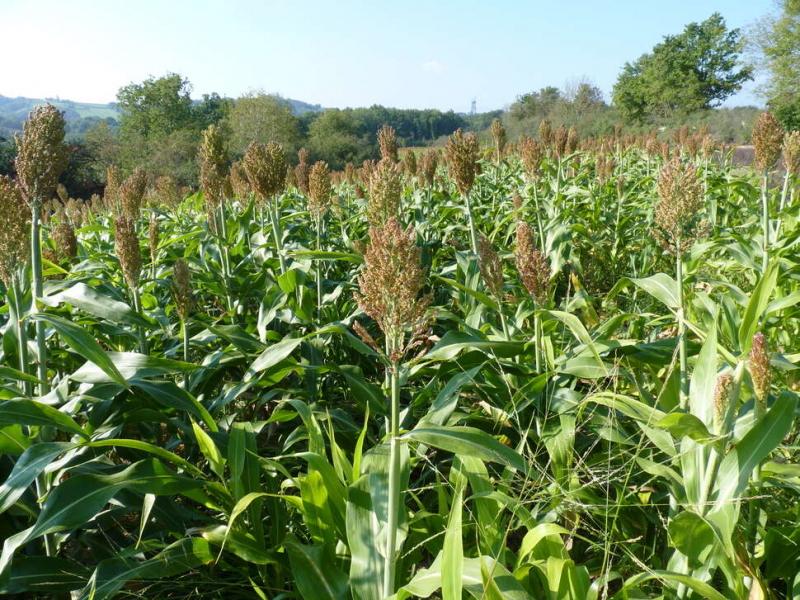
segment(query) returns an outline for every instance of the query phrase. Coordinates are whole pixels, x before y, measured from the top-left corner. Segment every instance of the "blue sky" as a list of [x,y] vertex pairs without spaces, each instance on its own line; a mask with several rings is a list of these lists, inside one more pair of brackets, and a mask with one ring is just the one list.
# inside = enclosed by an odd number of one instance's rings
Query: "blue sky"
[[[688,22],[703,20],[718,10],[731,27],[746,27],[773,9],[772,0],[673,0],[664,3],[645,0],[560,0],[459,2],[448,0],[363,1],[181,0],[36,0],[0,0],[0,55],[6,57],[0,74],[0,94],[10,96],[55,97],[90,102],[112,102],[119,86],[175,71],[192,81],[194,98],[212,91],[233,97],[251,90],[262,90],[330,107],[382,105],[399,107],[468,110],[474,96],[479,111],[505,107],[519,94],[549,85],[563,86],[569,81],[587,77],[608,95],[623,64],[650,50],[666,34],[679,33]],[[759,103],[751,85],[726,104]]]

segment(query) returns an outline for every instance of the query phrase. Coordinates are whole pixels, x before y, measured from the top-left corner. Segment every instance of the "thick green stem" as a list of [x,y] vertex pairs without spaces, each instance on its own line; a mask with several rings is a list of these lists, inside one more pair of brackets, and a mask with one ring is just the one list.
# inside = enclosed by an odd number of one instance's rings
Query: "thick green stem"
[[[34,201],[32,210],[31,231],[31,254],[33,297],[31,308],[31,314],[38,312],[37,300],[43,296],[43,284],[41,242],[40,205],[38,201]],[[38,360],[37,367],[37,374],[41,382],[39,386],[39,395],[43,396],[50,392],[50,387],[47,372],[47,350],[45,336],[45,321],[35,321]]]
[[762,182],[762,220],[763,240],[762,273],[766,272],[769,262],[770,231],[768,196],[767,188],[768,180],[768,172],[765,171]]
[[683,277],[683,265],[681,243],[680,237],[676,243],[676,274],[678,293],[678,307],[677,312],[680,373],[679,389],[680,389],[679,403],[682,410],[686,409],[688,402],[689,381],[688,380],[687,345],[685,314],[685,307]]
[[[142,354],[147,355],[148,351],[145,331],[143,327],[139,326],[137,328],[139,339],[139,347],[138,351]],[[131,291],[133,297],[134,309],[141,317],[143,311],[142,310],[140,294],[137,288],[132,288]]]
[[[17,275],[14,275],[12,282],[12,292],[15,308],[15,316],[17,324],[18,347],[19,361],[19,370],[27,375],[28,373],[27,334],[23,311],[21,288]],[[25,394],[29,396],[32,394],[32,388],[30,382],[24,382],[23,387]]]
[[535,366],[537,374],[541,374],[542,358],[542,349],[541,320],[539,315],[537,312],[534,316],[535,351]]
[[280,222],[280,210],[278,206],[279,199],[276,197],[270,203],[269,210],[272,223],[272,227],[275,244],[280,263],[281,275],[287,271],[287,264],[283,249],[282,236]]
[[537,226],[539,235],[540,249],[544,252],[545,246],[545,239],[544,235],[540,208],[538,198],[538,194],[536,182],[534,181],[532,185],[533,189],[533,195],[535,208],[536,212]]
[[[322,310],[322,266],[321,261],[319,258],[316,262],[316,274],[317,296],[317,314],[319,323],[322,324],[322,318],[321,314]],[[322,215],[316,217],[316,246],[318,252],[322,250],[321,234],[322,222]]]
[[[180,325],[181,323],[182,350],[183,348],[183,361],[187,363],[189,362],[189,336],[187,324],[185,319],[181,317]],[[188,389],[188,373],[184,373],[183,379],[184,383],[184,389]]]
[[235,323],[235,308],[233,298],[231,292],[231,278],[230,259],[227,244],[227,226],[224,203],[220,203],[218,211],[214,211],[215,217],[217,221],[217,237],[226,295],[226,304],[232,323]]
[[388,511],[388,533],[385,554],[383,593],[384,597],[388,597],[394,594],[397,550],[397,531],[399,527],[399,512],[402,505],[402,493],[400,489],[400,480],[399,423],[399,410],[400,386],[399,365],[395,364],[394,371],[389,375],[391,384],[391,399],[389,431],[390,443],[390,453],[388,491],[389,500]]
[[466,211],[467,213],[470,231],[471,248],[473,253],[477,255],[478,251],[478,242],[477,233],[474,220],[470,198],[468,193],[464,195],[466,206]]

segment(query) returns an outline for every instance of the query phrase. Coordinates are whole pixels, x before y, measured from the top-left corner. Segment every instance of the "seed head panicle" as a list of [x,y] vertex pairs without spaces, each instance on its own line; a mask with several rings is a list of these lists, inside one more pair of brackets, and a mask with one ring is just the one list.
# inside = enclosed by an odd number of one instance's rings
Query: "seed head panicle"
[[156,190],[161,202],[168,207],[173,208],[177,206],[181,200],[180,194],[174,178],[169,175],[162,175],[156,181]]
[[540,140],[546,150],[551,149],[554,143],[555,135],[552,126],[548,120],[542,120],[539,125],[538,131]]
[[122,214],[134,220],[138,217],[147,186],[147,174],[140,168],[136,168],[120,187],[119,192]]
[[304,163],[300,163],[295,166],[294,173],[295,183],[298,189],[304,196],[308,196],[310,192],[309,187],[310,168],[308,164]]
[[186,262],[181,259],[177,259],[173,266],[173,282],[172,287],[173,297],[177,311],[181,319],[185,321],[190,316],[195,304],[189,268]]
[[761,331],[754,335],[752,346],[749,357],[750,361],[750,372],[757,401],[763,409],[765,405],[771,382],[771,372],[770,359],[767,347],[767,342],[765,337]]
[[539,306],[543,305],[546,300],[551,276],[551,270],[547,258],[536,246],[532,229],[526,222],[519,221],[516,234],[517,239],[516,260],[517,267],[524,285]]
[[5,176],[0,176],[0,213],[4,218],[4,223],[0,230],[0,277],[7,287],[10,287],[13,276],[18,267],[25,265],[30,255],[29,245],[30,235],[30,229],[29,225],[31,213],[26,204],[20,191],[13,180]]
[[[355,296],[360,308],[376,322],[386,337],[391,360],[396,363],[402,359],[403,354],[417,342],[427,326],[426,312],[430,302],[430,296],[420,296],[427,279],[420,263],[421,249],[415,245],[416,233],[411,226],[404,231],[397,217],[390,217],[383,225],[370,227],[370,241],[365,250],[365,265],[358,277],[359,289]],[[410,332],[410,338],[406,344],[406,332]]]
[[274,141],[263,145],[253,141],[247,148],[243,160],[244,165],[251,188],[261,202],[269,201],[281,193],[285,188],[287,165],[282,146]]
[[461,195],[468,195],[474,184],[479,147],[475,135],[471,132],[465,136],[460,128],[450,136],[445,148],[445,152],[451,175],[455,181]]
[[705,159],[710,159],[716,152],[718,147],[717,140],[713,136],[709,135],[702,136],[701,147],[701,153]]
[[353,185],[356,183],[356,176],[355,169],[353,163],[349,162],[345,164],[345,179],[348,184]]
[[404,153],[403,164],[406,172],[409,177],[414,177],[417,175],[418,167],[415,151],[411,150]]
[[487,288],[498,301],[502,301],[503,287],[503,266],[502,261],[488,238],[480,232],[478,235],[478,254],[480,271],[484,282]]
[[103,201],[107,209],[112,212],[117,213],[120,201],[119,196],[119,191],[122,181],[121,169],[115,165],[111,165],[107,167],[106,175],[107,179],[106,185],[104,190]]
[[491,133],[494,144],[495,161],[499,163],[503,155],[507,141],[506,130],[499,119],[495,118],[492,122],[491,127]]
[[218,206],[223,201],[224,193],[224,180],[228,173],[228,157],[224,139],[221,128],[217,125],[210,125],[203,133],[198,158],[200,170],[200,185],[207,203],[214,207]]
[[245,168],[241,161],[236,161],[231,166],[229,172],[229,177],[234,196],[241,201],[246,201],[249,199],[251,191],[250,185]]
[[301,148],[298,152],[298,160],[299,164],[309,164],[310,156],[309,151],[305,148]]
[[66,203],[69,199],[69,195],[66,188],[63,184],[59,183],[56,187],[56,196],[60,199],[62,203]]
[[660,172],[658,186],[659,199],[655,207],[655,222],[658,227],[657,232],[665,245],[681,253],[692,242],[698,222],[698,212],[703,206],[703,186],[697,175],[696,167],[691,163],[684,164],[679,157],[675,157]]
[[321,218],[327,211],[330,207],[331,203],[332,184],[331,183],[331,174],[327,163],[323,161],[317,161],[311,169],[309,179],[308,187],[309,191],[308,198],[308,207],[310,212],[317,218]]
[[114,220],[115,230],[115,251],[120,263],[123,274],[128,285],[131,289],[135,289],[138,285],[140,275],[142,266],[139,241],[136,234],[134,218],[126,215],[120,215]]
[[731,392],[733,388],[734,379],[732,375],[728,374],[722,374],[717,379],[714,391],[713,400],[713,426],[715,435],[723,435],[728,413],[730,409],[731,401]]
[[17,153],[14,164],[17,175],[16,185],[26,202],[31,206],[38,206],[52,197],[59,178],[67,166],[69,151],[64,143],[65,131],[65,121],[62,112],[51,105],[36,107],[23,125],[22,135],[15,134]]
[[796,174],[800,171],[800,131],[795,130],[790,133],[786,134],[783,141],[783,155],[785,168],[789,173]]
[[537,181],[542,173],[542,163],[545,153],[545,148],[543,143],[534,138],[526,137],[519,142],[519,151],[522,162],[528,177],[531,182]]
[[769,171],[774,167],[780,157],[784,134],[784,131],[780,124],[771,112],[765,111],[759,115],[755,122],[752,132],[752,141],[755,152],[755,159],[754,164],[759,171]]
[[433,149],[428,149],[421,156],[419,168],[421,178],[425,187],[430,187],[433,185],[439,161],[439,153]]
[[368,222],[374,227],[382,226],[390,218],[398,215],[403,190],[402,180],[398,166],[390,160],[382,159],[372,171],[369,181],[369,200],[367,214]]
[[560,159],[566,155],[566,151],[569,133],[567,128],[562,125],[555,130],[553,148],[555,156]]
[[377,135],[380,152],[382,160],[389,160],[395,163],[398,163],[398,156],[396,132],[394,128],[384,124]]
[[568,131],[566,147],[566,154],[571,154],[575,153],[578,149],[580,142],[580,137],[575,126],[571,126]]
[[51,228],[50,237],[55,247],[56,254],[59,258],[71,261],[77,256],[78,244],[77,238],[63,206],[60,206],[56,212],[57,223]]

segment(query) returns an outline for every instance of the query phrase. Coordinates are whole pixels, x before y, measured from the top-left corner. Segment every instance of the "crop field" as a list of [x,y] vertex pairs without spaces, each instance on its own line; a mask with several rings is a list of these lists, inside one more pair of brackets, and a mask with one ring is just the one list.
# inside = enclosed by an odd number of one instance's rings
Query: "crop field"
[[68,198],[57,183],[66,163],[62,115],[50,106],[34,110],[17,142],[16,179],[0,178],[0,333],[0,592],[22,598],[101,600],[109,598],[370,600],[415,598],[539,600],[800,598],[800,484],[798,408],[800,369],[800,132],[785,133],[768,112],[755,122],[753,166],[743,166],[705,130],[587,139],[547,124],[512,143],[496,120],[489,146],[458,130],[443,149],[399,150],[391,127],[378,133],[382,159],[335,172],[301,151],[298,162],[276,143],[250,144],[240,161],[231,161],[217,125],[203,133],[198,186],[180,190],[171,178],[110,169],[105,194],[85,201]]

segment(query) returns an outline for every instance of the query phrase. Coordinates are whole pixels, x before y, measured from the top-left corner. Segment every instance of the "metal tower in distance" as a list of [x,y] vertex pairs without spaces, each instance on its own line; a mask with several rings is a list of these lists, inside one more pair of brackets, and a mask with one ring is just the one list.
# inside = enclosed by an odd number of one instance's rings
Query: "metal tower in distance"
[[473,98],[471,102],[471,106],[470,113],[471,116],[475,116],[477,111],[476,104],[476,98]]

